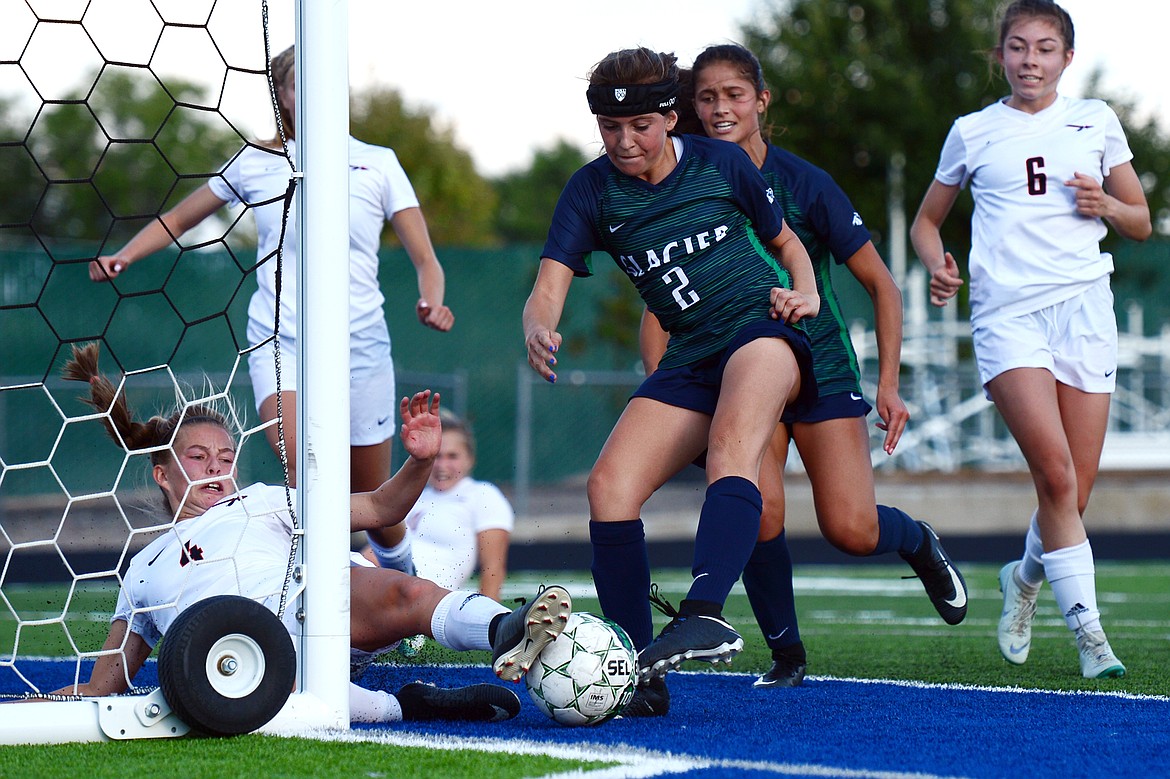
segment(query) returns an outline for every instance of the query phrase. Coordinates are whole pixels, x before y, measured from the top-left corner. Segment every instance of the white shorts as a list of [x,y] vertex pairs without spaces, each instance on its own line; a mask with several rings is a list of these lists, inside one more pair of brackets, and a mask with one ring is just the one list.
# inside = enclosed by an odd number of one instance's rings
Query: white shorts
[[[397,429],[397,415],[398,399],[396,395],[394,365],[388,354],[371,365],[358,368],[350,376],[350,446],[364,446],[379,444],[393,437]],[[263,401],[276,393],[275,351],[271,343],[260,347],[249,353],[249,371],[257,409]],[[282,341],[281,356],[281,391],[296,390],[296,349]]]
[[1115,390],[1118,353],[1118,332],[1108,277],[1104,277],[1077,296],[1044,309],[973,330],[973,342],[980,379],[984,387],[998,375],[1015,368],[1041,368],[1050,371],[1058,382],[1088,393],[1111,393]]

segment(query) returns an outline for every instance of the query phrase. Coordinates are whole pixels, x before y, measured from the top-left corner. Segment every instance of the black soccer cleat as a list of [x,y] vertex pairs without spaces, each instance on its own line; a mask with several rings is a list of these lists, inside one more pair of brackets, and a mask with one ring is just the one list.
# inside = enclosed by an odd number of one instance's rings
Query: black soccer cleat
[[483,684],[447,689],[420,682],[406,684],[395,694],[402,709],[404,721],[419,721],[438,720],[491,722],[508,720],[517,716],[521,707],[519,697],[512,691],[499,685]]
[[541,589],[531,602],[522,602],[520,606],[502,619],[498,625],[493,643],[493,669],[497,676],[505,681],[518,682],[527,672],[541,651],[563,632],[571,612],[571,600],[567,590],[559,586],[552,586]]
[[802,686],[806,673],[807,665],[803,659],[781,655],[774,657],[772,666],[768,671],[753,682],[753,688],[793,687]]
[[637,717],[651,717],[664,716],[668,713],[670,705],[670,694],[664,679],[658,676],[638,685],[630,701],[624,709],[620,712],[620,716]]
[[916,520],[923,532],[923,541],[918,551],[912,554],[898,553],[909,564],[922,583],[933,605],[947,624],[956,625],[962,622],[967,613],[968,593],[964,578],[943,547],[937,534],[926,521]]
[[730,661],[743,647],[743,638],[720,616],[680,613],[666,601],[658,597],[655,587],[650,596],[651,601],[661,611],[672,618],[655,639],[639,653],[639,682],[644,683],[677,668],[688,659],[713,663]]

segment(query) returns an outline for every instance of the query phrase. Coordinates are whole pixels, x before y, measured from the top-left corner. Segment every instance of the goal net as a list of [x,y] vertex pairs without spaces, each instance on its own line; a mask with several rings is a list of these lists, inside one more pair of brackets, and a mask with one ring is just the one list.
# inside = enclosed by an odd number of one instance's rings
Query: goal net
[[[0,702],[49,697],[22,705],[0,705],[0,744],[178,736],[188,731],[159,694],[152,661],[132,680],[126,695],[96,699],[46,693],[85,682],[96,659],[124,651],[103,646],[130,557],[174,526],[149,475],[151,450],[115,445],[105,433],[110,411],[86,407],[78,398],[87,388],[60,376],[74,346],[98,342],[102,369],[131,407],[148,416],[180,406],[227,405],[249,412],[232,417],[242,486],[257,480],[280,485],[286,473],[257,421],[247,367],[250,346],[242,325],[258,276],[284,261],[280,252],[258,257],[251,213],[259,202],[220,212],[109,284],[90,281],[91,261],[112,252],[216,174],[241,148],[279,135],[268,58],[296,39],[298,146],[287,165],[298,212],[321,217],[299,220],[287,243],[297,242],[296,258],[348,255],[346,180],[345,139],[349,129],[345,5],[297,1],[294,16],[274,24],[265,0],[89,0],[82,2],[0,0],[5,22],[0,39],[0,381]],[[348,727],[348,531],[312,520],[348,503],[348,321],[316,313],[347,309],[348,276],[331,262],[331,270],[297,266],[298,364],[313,363],[313,371],[299,370],[297,418],[278,421],[298,428],[299,489],[288,494],[295,527],[281,610],[298,626],[297,687],[270,728]],[[283,24],[286,34],[274,52],[272,27]]]

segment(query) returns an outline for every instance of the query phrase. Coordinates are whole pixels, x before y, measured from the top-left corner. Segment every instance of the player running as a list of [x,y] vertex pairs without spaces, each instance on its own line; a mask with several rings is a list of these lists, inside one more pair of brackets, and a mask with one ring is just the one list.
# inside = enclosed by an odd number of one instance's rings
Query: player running
[[1120,677],[1127,671],[1104,636],[1097,602],[1093,556],[1083,521],[1103,447],[1117,366],[1117,329],[1108,277],[1113,271],[1112,256],[1099,250],[1107,222],[1124,237],[1144,241],[1152,232],[1149,210],[1120,121],[1103,101],[1059,96],[1059,80],[1075,54],[1073,23],[1065,10],[1049,0],[1016,0],[1004,12],[995,54],[1011,89],[1010,96],[955,121],[944,144],[935,178],[924,198],[910,232],[914,247],[931,276],[931,302],[942,307],[963,285],[955,259],[945,249],[939,232],[962,187],[970,185],[975,204],[972,229],[970,308],[975,356],[986,395],[994,402],[1026,459],[1038,497],[1021,558],[999,572],[1004,604],[998,628],[999,649],[1008,663],[1021,664],[1028,658],[1037,594],[1046,577],[1069,629],[1074,633],[1084,678]]
[[[942,546],[932,527],[892,506],[877,505],[865,418],[872,408],[862,396],[858,362],[830,274],[835,259],[855,277],[874,302],[879,368],[877,397],[878,427],[886,431],[883,450],[892,454],[910,417],[898,391],[903,311],[901,293],[848,197],[826,172],[767,140],[762,121],[771,99],[757,56],[741,45],[727,44],[707,47],[692,66],[693,108],[706,135],[739,144],[760,169],[781,205],[786,220],[809,252],[822,302],[822,314],[804,323],[811,341],[818,396],[816,405],[802,414],[788,409],[773,436],[760,473],[763,508],[760,536],[742,577],[749,600],[774,661],[770,669],[753,683],[757,687],[788,687],[802,684],[808,659],[799,631],[792,586],[792,563],[784,534],[785,504],[783,473],[790,441],[794,441],[811,484],[818,523],[825,538],[844,553],[865,557],[898,551],[920,579],[937,611],[947,624],[959,624],[967,614],[967,590],[964,578]],[[667,344],[667,336],[650,314],[643,321],[641,344],[647,372],[653,371]]]

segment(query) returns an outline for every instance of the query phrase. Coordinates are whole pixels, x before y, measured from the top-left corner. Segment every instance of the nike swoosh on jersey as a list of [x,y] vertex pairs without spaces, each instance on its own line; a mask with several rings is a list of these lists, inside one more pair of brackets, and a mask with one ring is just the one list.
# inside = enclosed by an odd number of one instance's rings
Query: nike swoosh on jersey
[[614,225],[609,225],[608,228],[611,234],[616,232],[624,226],[625,222]]
[[851,400],[856,401],[862,400],[862,396],[859,394],[850,392],[850,396]]

